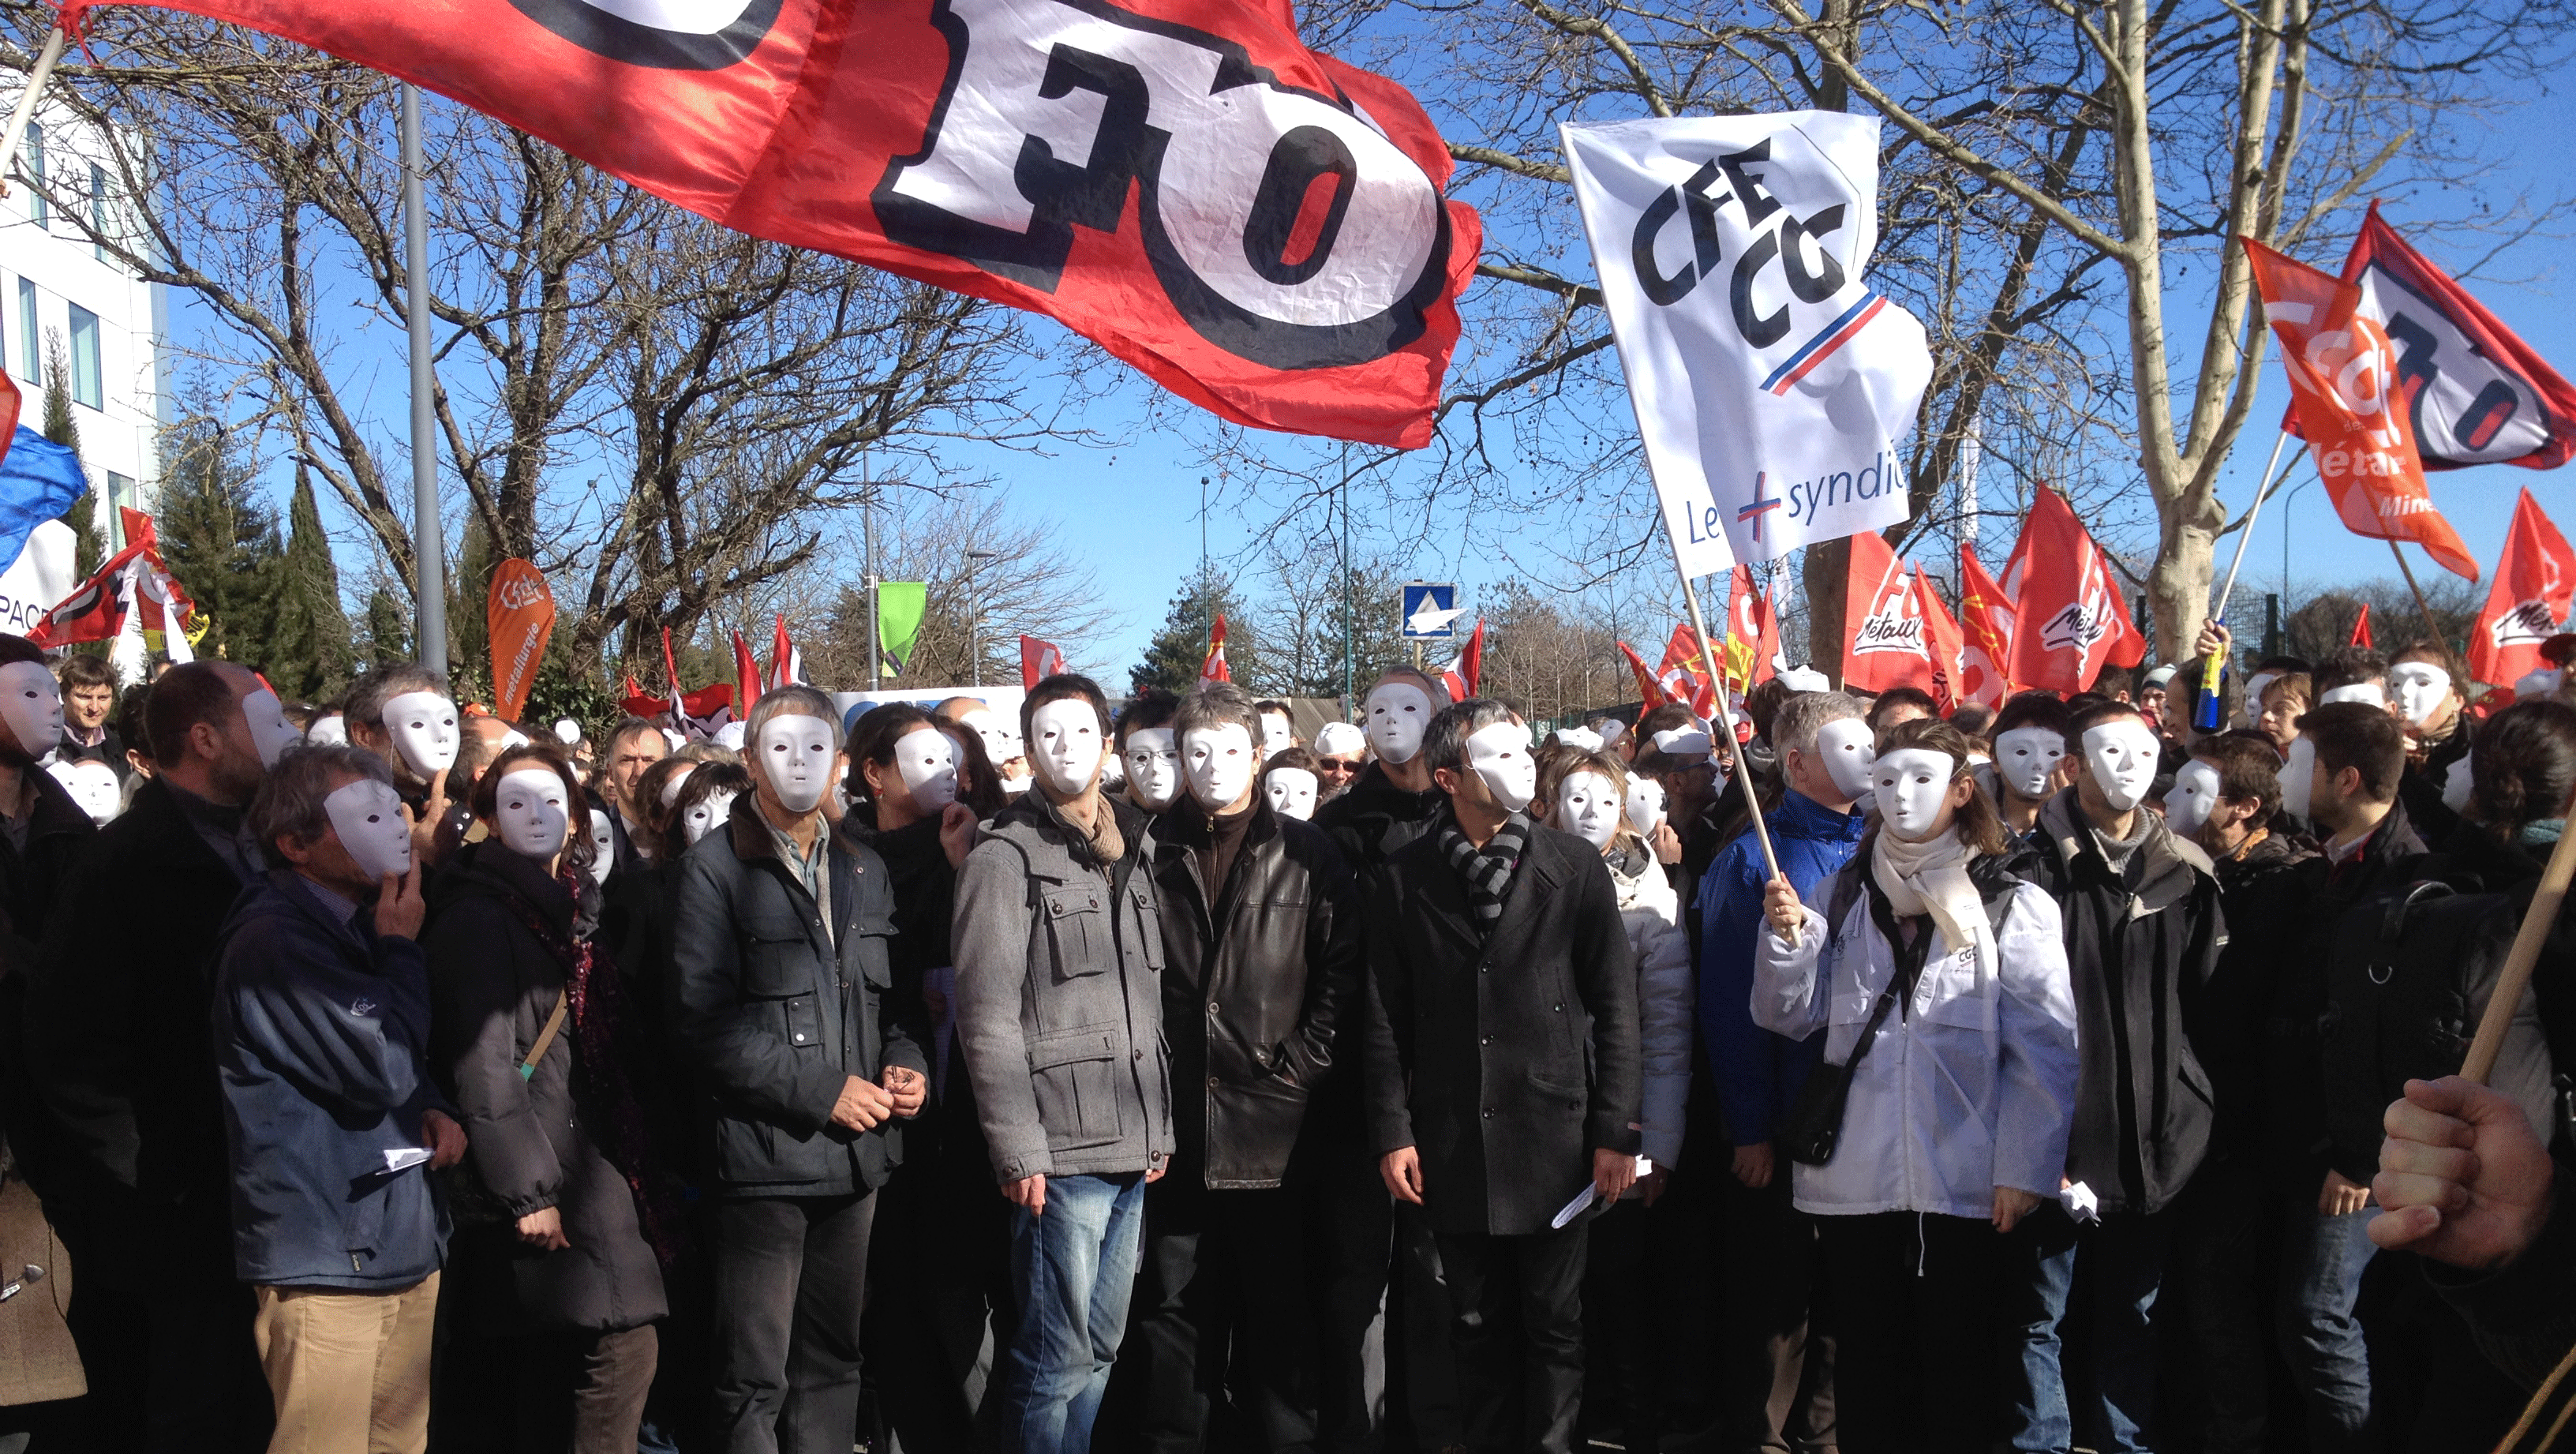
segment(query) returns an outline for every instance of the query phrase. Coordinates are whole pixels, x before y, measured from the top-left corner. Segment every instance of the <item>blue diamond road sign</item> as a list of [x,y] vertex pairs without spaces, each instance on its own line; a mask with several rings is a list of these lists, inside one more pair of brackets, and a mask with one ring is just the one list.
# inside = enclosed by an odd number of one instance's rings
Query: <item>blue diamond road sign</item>
[[1453,583],[1411,582],[1401,586],[1402,637],[1407,640],[1451,640],[1457,635],[1456,622],[1461,613],[1457,607],[1457,586]]

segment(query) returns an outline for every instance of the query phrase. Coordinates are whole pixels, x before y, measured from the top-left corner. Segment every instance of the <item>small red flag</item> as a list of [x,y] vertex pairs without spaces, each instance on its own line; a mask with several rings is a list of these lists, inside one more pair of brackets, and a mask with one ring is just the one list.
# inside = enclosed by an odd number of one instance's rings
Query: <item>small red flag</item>
[[2015,609],[2013,603],[1985,570],[1971,547],[1961,549],[1960,670],[1957,692],[1960,700],[1997,709],[2013,690],[2007,673],[2011,662]]
[[1224,615],[1215,617],[1210,637],[1210,644],[1198,679],[1202,684],[1231,681],[1230,668],[1225,653],[1227,627]]
[[2358,648],[2370,648],[2373,644],[2369,622],[2370,606],[2365,601],[2361,606],[2348,644]]
[[1054,643],[1023,634],[1019,639],[1025,689],[1034,690],[1040,682],[1048,677],[1061,674],[1066,670],[1062,650]]
[[1642,705],[1648,710],[1672,700],[1664,689],[1655,672],[1627,642],[1619,641],[1618,648],[1628,663],[1639,691]]
[[1480,685],[1485,623],[1480,616],[1469,640],[1452,667],[1443,673],[1443,681],[1453,702],[1476,696]]
[[1942,716],[1947,717],[1961,704],[1957,686],[1963,678],[1964,637],[1961,628],[1918,565],[1914,572],[1916,592],[1921,607],[1926,647],[1932,667],[1932,693]]
[[2490,592],[2470,635],[2467,663],[2475,680],[2505,687],[2545,665],[2539,647],[2559,631],[2576,605],[2576,553],[2526,489],[2521,491]]
[[735,663],[738,702],[745,719],[763,691],[763,681],[757,658],[738,629],[732,633],[732,645]]

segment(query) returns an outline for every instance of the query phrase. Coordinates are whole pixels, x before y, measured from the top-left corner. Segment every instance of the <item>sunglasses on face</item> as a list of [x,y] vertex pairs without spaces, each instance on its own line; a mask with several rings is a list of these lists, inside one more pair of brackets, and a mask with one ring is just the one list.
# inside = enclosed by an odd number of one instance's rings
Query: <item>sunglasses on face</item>
[[1321,772],[1334,777],[1355,776],[1360,770],[1360,764],[1355,761],[1347,761],[1330,758],[1322,758],[1319,762]]

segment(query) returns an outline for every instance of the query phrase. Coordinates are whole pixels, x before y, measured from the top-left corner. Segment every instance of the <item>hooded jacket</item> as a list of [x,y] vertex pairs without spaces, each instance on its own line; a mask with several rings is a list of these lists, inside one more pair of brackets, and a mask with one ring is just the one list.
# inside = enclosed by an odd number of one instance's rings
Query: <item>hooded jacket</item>
[[[1701,881],[1697,909],[1703,927],[1698,970],[1698,1018],[1718,1084],[1720,1111],[1728,1140],[1739,1147],[1769,1142],[1823,1051],[1821,1038],[1786,1039],[1755,1022],[1750,1007],[1758,936],[1763,933],[1762,899],[1767,872],[1759,845],[1748,830],[1720,854]],[[1765,815],[1777,857],[1792,886],[1803,896],[1850,861],[1864,835],[1864,817],[1858,810],[1836,814],[1801,793],[1788,789],[1779,807]]]
[[[2010,895],[1996,940],[1996,973],[1985,974],[1972,951],[1934,942],[1909,997],[1888,1019],[1853,1073],[1836,1152],[1827,1164],[1793,1166],[1793,1203],[1813,1215],[1865,1215],[1898,1210],[1988,1220],[1998,1186],[2054,1198],[2067,1160],[2079,1069],[2077,1020],[2057,906],[2042,889],[2012,880],[1997,859],[1978,859],[1970,872],[1990,904]],[[1766,924],[1757,931],[1750,1001],[1751,1020],[1771,1032],[1798,1041],[1823,1030],[1824,1056],[1846,1064],[1879,998],[1896,976],[1896,953],[1874,916],[1867,858],[1857,857],[1804,892],[1804,925],[1797,944],[1785,943]],[[1839,923],[1828,924],[1826,914],[1846,878],[1855,878]],[[1916,932],[1938,933],[1927,914]]]
[[1125,844],[1118,863],[1100,863],[1042,790],[1032,789],[985,824],[958,877],[952,935],[958,987],[957,1032],[997,1182],[1037,1175],[1112,1175],[1147,1171],[1163,1164],[1174,1149],[1169,1058],[1163,1039],[1161,978],[1166,956],[1153,863],[1157,849],[1146,815],[1121,799],[1104,796]]
[[2145,835],[2121,872],[2112,869],[2096,843],[2074,786],[2049,799],[2021,870],[2058,900],[2078,1017],[2083,1070],[2064,1176],[2092,1188],[2106,1214],[2161,1211],[2182,1189],[2208,1153],[2216,1118],[2215,1089],[2194,1048],[2195,1034],[2204,1034],[2205,991],[2228,941],[2216,877],[2204,852],[2166,829],[2162,817],[2141,806]]

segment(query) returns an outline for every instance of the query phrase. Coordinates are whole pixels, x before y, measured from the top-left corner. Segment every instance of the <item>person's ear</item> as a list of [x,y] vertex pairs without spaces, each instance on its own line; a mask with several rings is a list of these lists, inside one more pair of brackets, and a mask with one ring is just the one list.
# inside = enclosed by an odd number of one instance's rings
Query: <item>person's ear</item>
[[1460,788],[1460,774],[1457,770],[1448,768],[1434,768],[1431,775],[1436,787],[1445,794],[1456,795]]
[[211,761],[222,757],[226,743],[223,732],[213,724],[205,722],[191,724],[188,734],[190,749],[195,756]]
[[1954,811],[1964,807],[1976,791],[1974,778],[1963,772],[1952,780],[1948,790],[1949,805]]
[[301,867],[311,860],[320,842],[318,837],[311,843],[298,843],[291,834],[280,834],[273,842],[279,852],[292,866]]
[[882,765],[869,760],[859,763],[859,771],[872,799],[881,799],[887,794],[886,777],[892,765]]

